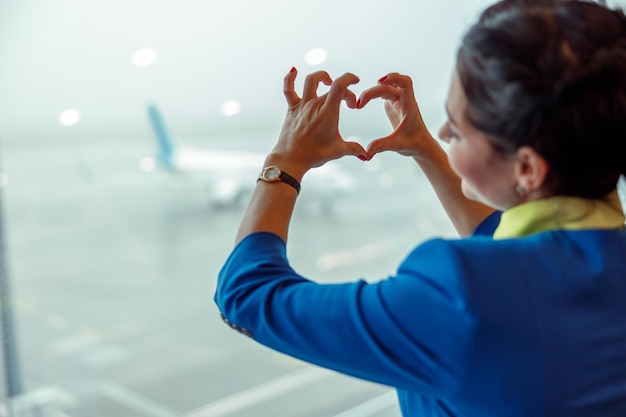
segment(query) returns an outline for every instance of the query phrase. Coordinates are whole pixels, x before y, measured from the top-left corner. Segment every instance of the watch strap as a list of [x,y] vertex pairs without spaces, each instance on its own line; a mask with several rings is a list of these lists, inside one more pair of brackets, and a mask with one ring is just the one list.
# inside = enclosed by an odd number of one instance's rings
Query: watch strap
[[290,185],[297,190],[297,194],[299,194],[301,187],[300,183],[293,177],[285,172],[281,170],[281,174],[279,175],[279,179],[283,182],[284,182]]
[[[299,194],[301,187],[300,182],[284,171],[274,166],[270,166],[263,168],[257,180],[257,181],[262,180],[266,182],[273,182],[280,181],[290,185],[296,190],[297,194]],[[280,172],[278,176],[274,179],[269,179],[265,177],[265,173],[266,173],[268,169],[274,169]]]

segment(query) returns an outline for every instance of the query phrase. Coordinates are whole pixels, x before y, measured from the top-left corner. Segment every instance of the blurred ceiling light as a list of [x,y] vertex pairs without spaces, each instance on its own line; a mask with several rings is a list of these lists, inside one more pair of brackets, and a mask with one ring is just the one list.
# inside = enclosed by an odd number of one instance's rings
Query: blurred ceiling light
[[365,169],[370,172],[375,172],[379,170],[381,166],[380,167],[380,162],[378,159],[374,158],[366,163],[365,165]]
[[68,126],[76,124],[80,119],[80,113],[75,109],[67,109],[62,112],[59,116],[59,123],[63,126]]
[[313,66],[318,65],[326,61],[328,57],[327,51],[322,48],[315,48],[308,51],[305,55],[305,62],[309,65]]
[[230,100],[225,102],[224,102],[221,107],[222,114],[226,116],[233,116],[239,113],[241,109],[241,106],[239,102],[235,100]]
[[143,157],[139,162],[139,167],[141,171],[148,173],[148,172],[152,172],[155,168],[155,162],[153,158],[149,157]]
[[144,48],[136,51],[133,55],[132,61],[134,65],[139,66],[147,66],[152,64],[156,61],[157,54],[156,50],[152,48]]
[[390,188],[395,185],[396,181],[394,175],[390,173],[384,173],[379,176],[378,181],[379,185],[383,188]]

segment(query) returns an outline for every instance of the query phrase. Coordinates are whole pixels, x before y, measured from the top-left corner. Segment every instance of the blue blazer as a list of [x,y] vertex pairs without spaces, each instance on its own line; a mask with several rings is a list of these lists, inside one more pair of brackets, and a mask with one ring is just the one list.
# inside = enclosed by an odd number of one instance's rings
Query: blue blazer
[[490,236],[498,220],[492,217],[482,224],[472,238],[454,240],[432,239],[416,247],[400,265],[395,276],[373,283],[359,281],[340,284],[318,284],[299,275],[288,264],[285,244],[276,234],[258,233],[246,237],[233,251],[219,274],[215,300],[226,322],[263,345],[320,366],[397,388],[403,416],[516,417],[626,417],[626,232],[605,230],[549,231],[522,238],[493,240]]

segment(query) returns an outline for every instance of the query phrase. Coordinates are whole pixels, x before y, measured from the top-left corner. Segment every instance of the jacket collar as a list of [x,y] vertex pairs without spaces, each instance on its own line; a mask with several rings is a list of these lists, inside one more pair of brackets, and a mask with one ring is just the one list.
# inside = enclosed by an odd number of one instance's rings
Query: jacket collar
[[493,235],[494,239],[501,239],[525,236],[551,230],[616,229],[624,228],[625,218],[617,191],[616,189],[603,198],[599,199],[589,199],[567,196],[556,196],[523,204],[512,208],[502,213],[501,220]]

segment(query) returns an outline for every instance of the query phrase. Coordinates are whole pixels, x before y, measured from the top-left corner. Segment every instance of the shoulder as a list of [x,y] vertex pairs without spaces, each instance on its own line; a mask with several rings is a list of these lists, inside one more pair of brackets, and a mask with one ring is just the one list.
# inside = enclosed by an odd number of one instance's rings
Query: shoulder
[[614,277],[626,271],[626,232],[589,230],[585,231],[551,231],[520,238],[497,240],[481,236],[455,240],[435,239],[427,241],[415,248],[406,258],[398,270],[401,276],[415,276],[451,288],[467,297],[484,301],[496,299],[515,299],[533,287],[549,286],[553,282],[557,287],[562,284],[560,278],[565,274],[571,279],[599,274]]
[[466,260],[470,262],[482,262],[486,259],[490,259],[490,265],[499,259],[493,256],[511,254],[529,256],[538,256],[545,255],[548,251],[552,255],[559,253],[563,256],[571,256],[573,252],[579,253],[612,252],[609,248],[620,249],[626,245],[626,229],[624,230],[579,230],[575,231],[561,230],[548,231],[528,236],[494,240],[490,235],[476,234],[468,238],[456,239],[430,239],[416,247],[407,257],[407,261],[422,261],[428,259],[447,259]]
[[[475,236],[463,239],[435,239],[429,240],[418,246],[407,256],[398,269],[398,277],[405,281],[405,285],[412,287],[418,285],[437,288],[439,293],[463,303],[468,308],[473,309],[481,305],[491,305],[498,304],[503,300],[517,297],[525,292],[526,281],[529,276],[546,273],[551,268],[550,259],[542,254],[550,244],[543,240],[527,239],[494,240],[490,237]],[[413,283],[407,278],[411,278],[417,282]]]
[[466,269],[473,264],[480,264],[483,268],[488,266],[499,259],[498,255],[507,253],[511,250],[511,246],[515,246],[517,242],[494,241],[490,236],[474,236],[466,239],[431,239],[424,242],[412,250],[401,265],[401,269],[411,269],[416,267],[424,271],[431,271],[439,275],[447,271],[452,272]]
[[505,245],[488,237],[474,237],[465,239],[431,239],[414,248],[400,265],[395,276],[388,285],[396,288],[397,297],[407,297],[407,304],[414,303],[417,298],[422,302],[429,299],[436,308],[431,309],[434,311],[442,308],[442,304],[446,304],[453,309],[463,311],[471,307],[474,290],[473,288],[479,281],[481,286],[488,287],[493,275],[501,275],[502,263],[498,261],[504,258],[507,250]]

